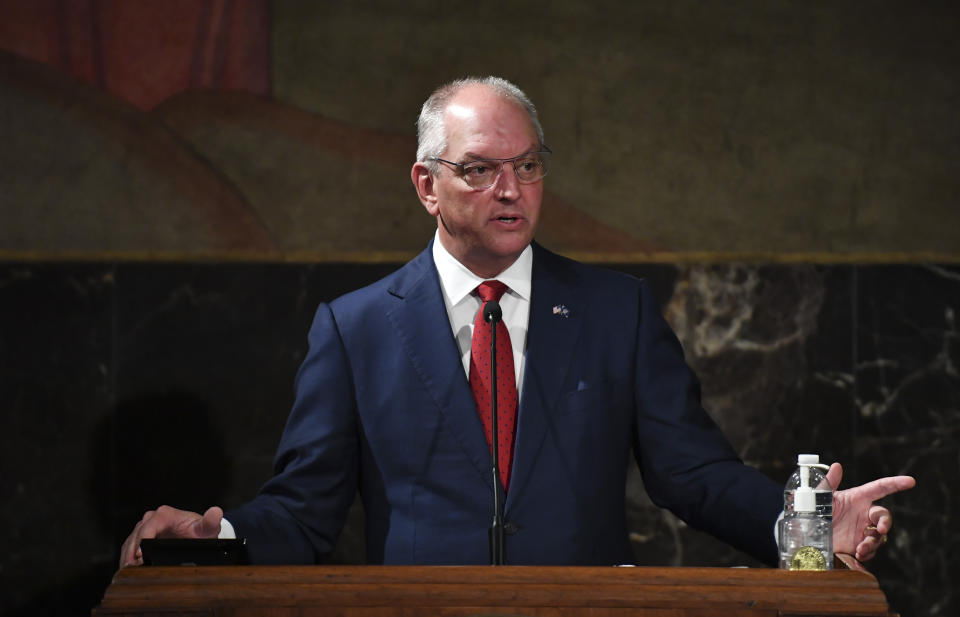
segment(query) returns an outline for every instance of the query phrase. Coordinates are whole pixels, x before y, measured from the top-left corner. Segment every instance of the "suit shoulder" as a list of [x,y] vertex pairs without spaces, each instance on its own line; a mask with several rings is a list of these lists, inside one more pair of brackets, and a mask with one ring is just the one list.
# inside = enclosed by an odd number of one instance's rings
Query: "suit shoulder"
[[422,253],[414,259],[376,281],[345,294],[329,303],[335,312],[340,309],[356,310],[361,307],[382,302],[393,296],[402,297],[408,289],[420,282],[424,276],[429,276],[435,271],[432,265],[432,258],[426,253]]
[[605,267],[584,263],[552,252],[536,244],[537,250],[535,264],[535,269],[539,265],[544,270],[561,279],[565,279],[571,284],[591,292],[605,291],[609,293],[623,293],[634,294],[648,292],[648,284],[646,280],[635,275]]

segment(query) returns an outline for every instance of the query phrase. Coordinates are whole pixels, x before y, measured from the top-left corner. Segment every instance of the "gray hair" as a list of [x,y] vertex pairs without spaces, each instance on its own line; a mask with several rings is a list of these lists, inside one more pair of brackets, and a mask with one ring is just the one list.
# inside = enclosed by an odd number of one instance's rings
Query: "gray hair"
[[443,85],[436,89],[424,103],[417,121],[418,138],[417,161],[426,161],[431,173],[437,174],[438,164],[434,161],[427,161],[428,157],[440,157],[447,148],[447,139],[443,117],[444,112],[451,99],[465,87],[475,85],[481,85],[489,88],[502,97],[518,104],[525,109],[536,132],[540,143],[544,143],[543,130],[539,122],[535,106],[526,94],[514,84],[502,78],[491,76],[486,77],[466,77]]

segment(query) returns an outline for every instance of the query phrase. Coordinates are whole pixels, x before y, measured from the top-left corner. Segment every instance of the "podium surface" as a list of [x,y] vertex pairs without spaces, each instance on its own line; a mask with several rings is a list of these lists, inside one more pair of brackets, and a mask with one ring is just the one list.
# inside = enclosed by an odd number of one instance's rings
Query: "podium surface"
[[328,617],[367,617],[439,615],[446,616],[605,616],[684,617],[721,615],[734,617],[840,615],[892,617],[876,579],[868,573],[849,570],[822,572],[790,572],[773,569],[646,567],[434,566],[255,566],[199,567],[129,567],[119,571],[106,591],[101,605],[93,610],[94,617],[150,617],[178,615],[221,617],[276,616]]

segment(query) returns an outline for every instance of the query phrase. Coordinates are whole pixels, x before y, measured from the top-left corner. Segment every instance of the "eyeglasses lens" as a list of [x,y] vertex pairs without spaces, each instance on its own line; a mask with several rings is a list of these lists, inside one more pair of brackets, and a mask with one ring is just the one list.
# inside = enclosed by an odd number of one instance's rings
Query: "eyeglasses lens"
[[463,178],[471,187],[479,189],[488,188],[494,184],[502,171],[502,166],[506,163],[512,164],[516,173],[519,182],[525,184],[537,182],[546,175],[549,167],[549,152],[538,152],[527,154],[516,158],[503,161],[497,160],[482,160],[463,165]]

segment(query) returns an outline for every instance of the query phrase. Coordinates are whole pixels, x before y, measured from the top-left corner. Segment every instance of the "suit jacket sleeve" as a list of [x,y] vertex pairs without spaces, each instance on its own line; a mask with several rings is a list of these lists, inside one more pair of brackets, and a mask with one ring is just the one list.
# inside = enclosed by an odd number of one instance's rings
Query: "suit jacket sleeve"
[[777,553],[773,530],[782,506],[782,488],[757,470],[742,463],[716,425],[701,406],[699,382],[686,363],[678,340],[665,321],[646,284],[641,283],[640,321],[636,345],[636,418],[634,452],[641,470],[647,492],[656,504],[669,509],[693,527],[703,530],[767,563],[776,563]]
[[235,527],[238,536],[247,538],[252,563],[317,563],[332,549],[356,493],[358,468],[358,436],[354,388],[342,339],[329,306],[323,303],[318,309],[309,336],[309,352],[298,373],[295,385],[296,399],[279,445],[274,464],[275,475],[263,487],[254,500],[224,515]]

